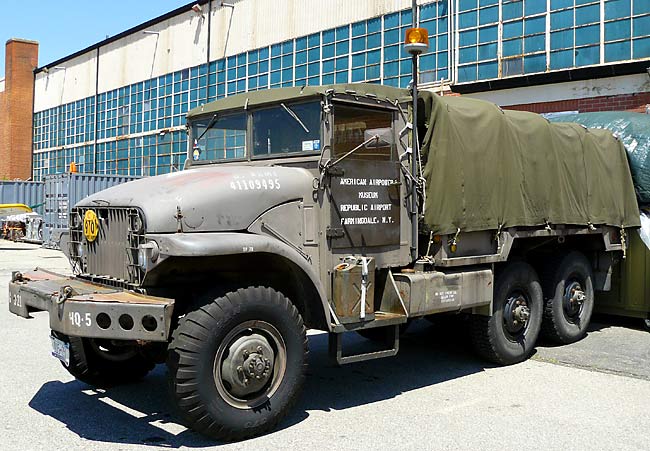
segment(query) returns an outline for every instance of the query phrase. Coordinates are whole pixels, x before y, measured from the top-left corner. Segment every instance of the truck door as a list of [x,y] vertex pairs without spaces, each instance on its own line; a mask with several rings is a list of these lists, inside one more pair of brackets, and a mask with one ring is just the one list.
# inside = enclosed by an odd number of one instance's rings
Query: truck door
[[357,248],[346,252],[355,254],[375,252],[371,249],[379,246],[400,247],[400,171],[395,142],[394,117],[396,113],[392,110],[344,104],[334,104],[333,125],[330,163],[335,162],[328,172],[328,195],[330,203],[330,224],[327,230],[329,245],[331,250]]

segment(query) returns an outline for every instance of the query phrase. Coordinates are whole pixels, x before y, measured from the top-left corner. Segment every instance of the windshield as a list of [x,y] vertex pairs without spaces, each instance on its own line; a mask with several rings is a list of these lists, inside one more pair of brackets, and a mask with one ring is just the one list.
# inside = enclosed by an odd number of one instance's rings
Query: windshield
[[321,151],[320,130],[320,102],[309,102],[296,104],[286,103],[252,112],[253,124],[253,156],[260,156],[302,152],[317,152]]
[[220,115],[204,118],[192,123],[192,136],[194,140],[192,152],[192,159],[195,161],[205,161],[246,158],[246,114],[242,112],[237,114]]

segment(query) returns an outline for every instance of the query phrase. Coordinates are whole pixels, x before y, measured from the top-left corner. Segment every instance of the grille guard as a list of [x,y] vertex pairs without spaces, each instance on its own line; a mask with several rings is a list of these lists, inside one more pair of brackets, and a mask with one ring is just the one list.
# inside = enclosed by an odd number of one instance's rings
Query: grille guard
[[[143,214],[138,208],[132,207],[75,207],[70,214],[70,240],[68,246],[69,257],[74,273],[102,283],[121,286],[132,289],[142,285],[146,271],[138,265],[138,247],[145,242],[145,235],[146,225]],[[99,218],[99,232],[97,237],[94,241],[90,242],[85,238],[79,218],[83,218],[87,210],[93,210]],[[78,227],[71,227],[74,223]],[[82,250],[80,255],[78,249]]]

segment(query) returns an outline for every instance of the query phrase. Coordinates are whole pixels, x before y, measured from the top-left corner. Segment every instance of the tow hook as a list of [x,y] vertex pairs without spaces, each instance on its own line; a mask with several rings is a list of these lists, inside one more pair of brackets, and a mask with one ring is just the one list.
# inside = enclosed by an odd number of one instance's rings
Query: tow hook
[[56,304],[60,305],[66,301],[73,293],[73,291],[72,287],[68,286],[64,286],[59,289],[59,292],[54,296],[56,296],[54,300]]

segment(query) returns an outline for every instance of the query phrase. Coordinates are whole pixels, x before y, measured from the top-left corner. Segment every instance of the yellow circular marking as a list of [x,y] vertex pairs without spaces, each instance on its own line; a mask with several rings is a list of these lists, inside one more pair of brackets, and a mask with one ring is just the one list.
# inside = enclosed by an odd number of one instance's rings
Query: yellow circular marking
[[86,238],[88,242],[93,242],[97,238],[99,230],[99,222],[98,218],[96,214],[93,210],[87,210],[84,215],[83,226],[83,231]]

